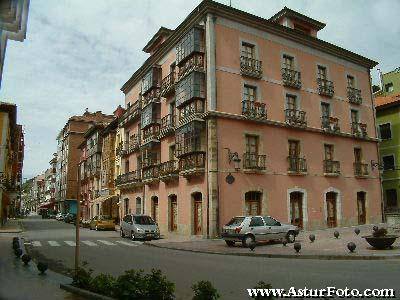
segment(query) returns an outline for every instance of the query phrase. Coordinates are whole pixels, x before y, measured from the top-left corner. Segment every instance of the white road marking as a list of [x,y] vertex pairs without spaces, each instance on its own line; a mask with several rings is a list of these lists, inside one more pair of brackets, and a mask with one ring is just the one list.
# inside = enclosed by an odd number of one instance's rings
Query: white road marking
[[61,245],[57,242],[55,241],[48,241],[49,245],[52,246],[57,246],[57,247]]
[[76,243],[73,241],[64,241],[67,245],[72,246],[76,246]]
[[97,241],[106,245],[117,245],[113,243],[105,240],[97,240]]
[[82,243],[87,245],[90,246],[99,246],[95,243],[90,241],[82,241]]
[[139,246],[139,244],[131,242],[123,241],[116,241],[116,243],[117,243],[129,246],[135,246],[133,247]]
[[40,241],[33,241],[31,242],[32,246],[37,247],[43,246],[42,245]]

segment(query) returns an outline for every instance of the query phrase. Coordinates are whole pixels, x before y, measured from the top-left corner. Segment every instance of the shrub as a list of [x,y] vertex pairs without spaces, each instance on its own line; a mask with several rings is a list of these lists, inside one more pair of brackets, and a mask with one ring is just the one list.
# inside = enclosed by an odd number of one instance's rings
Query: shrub
[[[256,289],[271,289],[272,287],[272,285],[270,284],[268,284],[263,281],[259,281],[255,287],[253,288]],[[257,296],[252,296],[252,298],[260,300],[261,299],[273,299],[273,295],[267,296],[257,294]]]
[[145,287],[144,283],[145,283],[143,272],[143,270],[135,271],[137,270],[128,270],[123,274],[118,277],[115,284],[115,289],[114,296],[118,299],[144,299],[145,291]]
[[79,267],[78,270],[78,272],[74,274],[72,284],[76,287],[89,290],[92,278],[92,270],[87,270],[83,268]]
[[217,291],[209,281],[200,281],[192,285],[192,288],[194,292],[194,297],[191,299],[196,300],[215,300],[220,298],[220,296]]
[[374,231],[373,232],[373,236],[376,237],[382,237],[387,235],[387,230],[384,228],[380,228]]
[[145,275],[146,287],[146,299],[151,299],[170,300],[175,298],[174,296],[175,284],[167,280],[166,276],[162,274],[161,270],[152,269],[150,274]]
[[109,296],[113,296],[116,280],[114,277],[108,274],[99,274],[91,280],[90,285],[90,290],[93,292],[104,295]]

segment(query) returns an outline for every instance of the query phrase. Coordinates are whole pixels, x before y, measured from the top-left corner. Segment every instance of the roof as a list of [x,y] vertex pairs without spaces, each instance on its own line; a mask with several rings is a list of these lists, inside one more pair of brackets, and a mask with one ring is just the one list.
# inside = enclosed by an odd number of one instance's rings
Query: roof
[[165,27],[160,27],[160,28],[154,35],[142,50],[147,53],[149,53],[155,44],[156,45],[162,38],[163,37],[167,37],[174,31]]
[[156,64],[168,51],[174,47],[185,34],[196,24],[204,20],[204,16],[208,13],[212,14],[236,21],[261,30],[269,32],[304,45],[312,47],[329,54],[339,57],[370,69],[376,66],[378,63],[372,60],[340,47],[311,36],[301,33],[297,30],[286,27],[274,22],[217,2],[210,0],[203,0],[170,35],[168,39],[163,43],[159,47],[143,64],[140,68],[136,70],[127,82],[121,87],[121,91],[126,94],[148,71],[152,65]]
[[271,21],[275,22],[281,18],[284,17],[288,17],[297,19],[306,23],[310,25],[316,29],[319,30],[323,29],[326,25],[326,24],[311,18],[307,16],[293,10],[285,6],[285,7],[269,19]]
[[374,102],[375,102],[375,106],[377,110],[381,110],[385,108],[392,107],[398,105],[400,105],[400,93],[397,93],[397,94],[385,96],[381,96],[375,97]]

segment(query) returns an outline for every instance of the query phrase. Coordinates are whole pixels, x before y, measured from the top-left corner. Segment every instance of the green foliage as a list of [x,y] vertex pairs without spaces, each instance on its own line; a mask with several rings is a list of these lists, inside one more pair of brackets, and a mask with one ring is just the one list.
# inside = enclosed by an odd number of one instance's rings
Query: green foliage
[[146,293],[147,299],[171,300],[175,298],[174,296],[175,284],[167,280],[166,276],[162,274],[161,270],[152,269],[150,274],[145,275]]
[[90,288],[92,277],[92,270],[87,270],[83,268],[79,267],[78,270],[78,272],[74,274],[72,284],[76,287],[90,290]]
[[192,285],[192,288],[194,292],[194,297],[191,299],[196,300],[215,300],[220,298],[220,296],[217,291],[209,281],[200,281]]
[[116,282],[115,287],[115,297],[122,300],[129,299],[143,299],[143,295],[145,294],[144,277],[143,270],[135,271],[137,270],[128,270],[123,274],[119,276]]
[[374,231],[373,232],[373,236],[376,237],[382,237],[387,235],[387,230],[384,228],[380,228],[378,230]]
[[[271,289],[272,287],[272,285],[270,284],[268,284],[263,281],[259,281],[255,287],[253,288],[256,289]],[[273,296],[271,295],[267,297],[268,296],[256,295],[258,296],[254,296],[251,298],[258,299],[273,299]]]
[[115,288],[116,280],[114,277],[108,274],[99,274],[91,280],[90,285],[90,290],[93,292],[104,295],[112,297]]

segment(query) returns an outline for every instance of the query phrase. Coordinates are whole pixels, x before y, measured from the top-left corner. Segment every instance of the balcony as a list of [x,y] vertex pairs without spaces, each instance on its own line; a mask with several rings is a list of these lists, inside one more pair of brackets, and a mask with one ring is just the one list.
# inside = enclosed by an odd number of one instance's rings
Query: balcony
[[141,183],[141,174],[140,170],[136,170],[136,171],[129,172],[118,176],[115,181],[116,186],[127,185],[133,185],[131,186],[140,185]]
[[199,152],[197,153],[192,153],[186,156],[182,157],[179,161],[179,174],[185,177],[186,177],[203,174],[205,170],[205,162],[206,154],[203,152]]
[[288,87],[292,87],[298,89],[302,88],[301,87],[301,73],[298,71],[292,69],[286,68],[282,68],[281,71],[282,71],[282,75],[283,85]]
[[154,88],[144,95],[142,95],[141,104],[142,108],[143,108],[149,104],[152,103],[160,103],[160,88]]
[[266,105],[265,103],[247,100],[243,100],[242,103],[242,115],[243,115],[250,119],[265,119],[267,118]]
[[123,127],[140,118],[140,100],[138,100],[134,102],[133,105],[129,106],[125,112],[121,117],[121,119],[119,125],[121,127]]
[[181,65],[180,64],[178,75],[178,81],[179,81],[183,78],[190,73],[194,71],[203,72],[205,71],[204,64],[204,55],[201,53],[193,53],[193,55],[188,59]]
[[159,158],[158,160],[159,155],[158,154],[154,152],[151,152],[147,154],[147,156],[142,158],[142,168],[144,169],[149,167],[154,166],[159,164]]
[[179,173],[178,164],[176,160],[169,160],[171,161],[164,162],[159,165],[159,176],[160,180],[164,181],[164,182],[176,179],[178,179],[179,175]]
[[129,141],[125,141],[121,142],[120,143],[116,150],[117,155],[123,157],[132,153],[136,151],[140,148],[140,134],[136,135],[131,136]]
[[159,138],[162,138],[169,135],[174,134],[175,130],[175,124],[176,116],[172,114],[168,114],[161,119],[161,124],[160,129]]
[[307,174],[307,166],[306,159],[304,158],[299,157],[295,156],[288,156],[288,164],[289,162],[288,170],[288,174],[299,175],[303,175]]
[[145,184],[150,184],[155,183],[159,181],[159,166],[157,165],[152,165],[152,166],[145,168],[143,168],[142,173],[142,182]]
[[251,58],[249,58],[242,56],[240,58],[240,71],[242,75],[252,77],[259,79],[262,78],[262,62],[258,60]]
[[362,103],[361,90],[348,86],[347,89],[347,94],[349,102],[355,104],[360,104]]
[[159,143],[160,125],[160,124],[155,123],[157,124],[152,124],[147,127],[144,129],[142,129],[143,132],[142,137],[143,137],[141,146],[142,145],[143,146],[147,144],[152,142],[157,143]]
[[354,169],[354,175],[357,177],[367,177],[369,173],[368,170],[368,164],[359,162],[355,162],[353,165]]
[[246,170],[262,171],[266,169],[266,155],[261,155],[254,153],[244,153],[243,156],[243,169]]
[[176,73],[174,72],[172,72],[164,78],[162,79],[161,83],[160,96],[162,97],[166,97],[172,94],[175,90],[175,81]]
[[292,109],[286,109],[285,112],[285,121],[287,125],[295,127],[306,127],[307,125],[306,116],[306,112],[300,110]]
[[336,176],[340,175],[340,163],[339,161],[329,160],[324,160],[323,163],[323,167],[324,175],[327,176]]
[[205,109],[204,105],[205,107],[204,101],[200,99],[197,99],[179,109],[179,120],[178,127],[180,127],[193,121],[205,121],[203,120]]
[[318,86],[318,90],[319,94],[324,96],[331,97],[334,95],[334,87],[333,82],[326,79],[318,78],[317,81]]
[[339,133],[340,131],[339,122],[338,118],[334,117],[327,116],[323,116],[322,118],[321,116],[321,128],[325,131],[332,133]]
[[351,125],[351,131],[354,136],[359,137],[363,137],[363,138],[367,137],[367,125],[363,123],[356,122],[352,122]]

